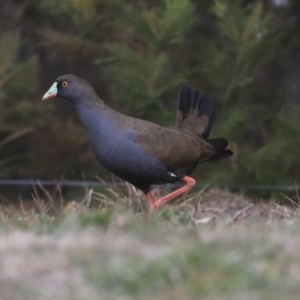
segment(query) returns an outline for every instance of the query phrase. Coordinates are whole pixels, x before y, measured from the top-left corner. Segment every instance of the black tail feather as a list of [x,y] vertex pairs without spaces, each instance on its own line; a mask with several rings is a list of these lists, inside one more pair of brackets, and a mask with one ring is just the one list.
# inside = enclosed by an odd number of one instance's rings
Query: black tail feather
[[230,149],[226,149],[228,145],[228,141],[224,138],[216,138],[212,139],[206,139],[206,141],[212,145],[215,149],[216,150],[216,154],[212,157],[201,160],[199,161],[208,161],[213,160],[226,158],[230,157],[234,154]]
[[[229,142],[224,138],[208,139],[212,125],[216,116],[216,109],[213,98],[192,86],[182,86],[179,94],[178,103],[178,110],[176,118],[176,127],[180,128],[203,137],[206,141],[212,145],[215,150],[214,156],[199,160],[202,161],[207,161],[225,158],[232,156],[233,152],[227,148]],[[196,165],[195,163],[187,172],[192,172]]]
[[[216,115],[216,110],[215,105],[213,99],[209,95],[205,94],[201,91],[191,86],[182,86],[179,94],[178,103],[178,111],[181,113],[177,119],[176,126],[181,128],[189,122],[194,123],[193,121],[196,117],[198,119],[199,127],[203,129],[199,132],[204,138],[208,138],[214,120]],[[200,117],[206,116],[209,120]]]
[[209,135],[212,127],[212,125],[216,117],[216,107],[214,103],[214,101],[209,95],[202,93],[202,97],[198,107],[198,117],[205,115],[209,118],[209,120],[207,128],[202,135],[204,138],[208,138]]
[[216,138],[212,139],[207,139],[205,140],[209,143],[215,148],[216,152],[217,153],[221,153],[226,149],[228,145],[228,141],[224,138]]

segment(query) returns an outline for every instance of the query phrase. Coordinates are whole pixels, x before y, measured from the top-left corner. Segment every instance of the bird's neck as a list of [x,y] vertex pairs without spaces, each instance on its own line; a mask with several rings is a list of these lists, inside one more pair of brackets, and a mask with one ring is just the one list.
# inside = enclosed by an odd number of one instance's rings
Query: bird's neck
[[92,143],[96,140],[103,139],[107,131],[107,128],[111,122],[109,119],[108,115],[110,115],[111,109],[105,105],[103,101],[97,101],[96,103],[82,102],[74,104],[79,116],[79,117],[87,132]]
[[99,99],[99,101],[92,101],[94,102],[84,100],[76,102],[74,104],[80,118],[80,119],[84,126],[89,123],[92,122],[98,122],[101,117],[105,112],[109,108],[105,105],[103,101]]

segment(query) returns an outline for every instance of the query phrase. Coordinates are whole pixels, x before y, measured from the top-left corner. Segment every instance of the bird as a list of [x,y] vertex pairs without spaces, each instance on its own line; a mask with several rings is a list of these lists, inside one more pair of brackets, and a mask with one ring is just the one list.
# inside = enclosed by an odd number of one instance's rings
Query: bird
[[[213,98],[194,87],[185,85],[181,87],[179,94],[175,125],[174,127],[164,127],[155,123],[125,115],[112,109],[101,100],[91,85],[85,80],[72,74],[67,74],[57,78],[41,100],[52,99],[56,97],[66,99],[73,104],[86,131],[95,154],[97,158],[104,167],[122,179],[128,182],[144,193],[148,201],[151,210],[156,210],[168,202],[192,189],[196,182],[191,176],[199,162],[209,161],[232,156],[233,152],[227,148],[229,142],[224,138],[216,138],[210,139],[209,135],[216,116],[216,108]],[[151,192],[151,185],[184,182],[183,186],[156,200]]]

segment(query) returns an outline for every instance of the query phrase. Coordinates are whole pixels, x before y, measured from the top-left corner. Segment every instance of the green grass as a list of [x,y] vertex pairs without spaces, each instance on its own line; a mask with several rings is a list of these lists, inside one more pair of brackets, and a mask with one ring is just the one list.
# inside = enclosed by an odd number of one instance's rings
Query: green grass
[[[273,202],[266,204],[261,203],[253,205],[241,195],[218,191],[202,192],[195,196],[178,201],[174,206],[168,207],[149,216],[140,194],[133,190],[121,198],[116,189],[111,196],[95,195],[89,192],[81,204],[71,203],[67,204],[64,209],[56,209],[54,214],[43,210],[41,204],[37,210],[15,210],[9,214],[3,207],[0,223],[0,300],[19,299],[61,299],[65,300],[92,299],[207,299],[211,300],[238,299],[299,299],[300,263],[300,222],[298,207],[277,205]],[[93,197],[97,204],[91,209],[86,204],[91,204]]]

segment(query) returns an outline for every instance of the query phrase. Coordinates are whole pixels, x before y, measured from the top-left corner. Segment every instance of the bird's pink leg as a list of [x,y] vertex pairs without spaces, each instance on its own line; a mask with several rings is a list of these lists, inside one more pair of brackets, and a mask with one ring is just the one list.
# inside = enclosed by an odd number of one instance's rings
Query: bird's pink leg
[[155,206],[155,201],[156,201],[153,195],[152,195],[149,191],[146,195],[150,208],[155,210],[156,209]]
[[146,196],[151,207],[155,210],[156,210],[164,204],[177,197],[183,194],[193,188],[196,182],[194,179],[188,176],[185,176],[182,180],[186,183],[185,186],[182,187],[172,192],[167,195],[160,198],[156,200],[150,192],[146,194]]

